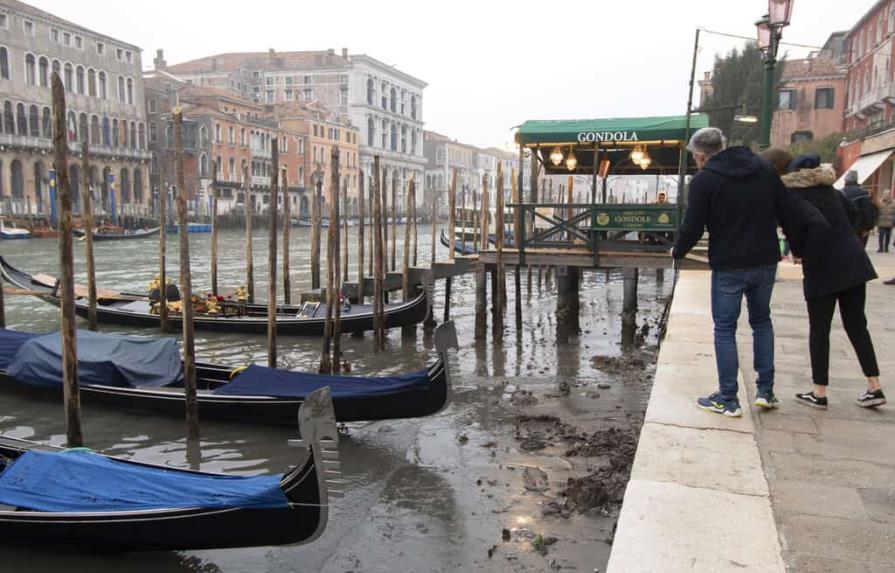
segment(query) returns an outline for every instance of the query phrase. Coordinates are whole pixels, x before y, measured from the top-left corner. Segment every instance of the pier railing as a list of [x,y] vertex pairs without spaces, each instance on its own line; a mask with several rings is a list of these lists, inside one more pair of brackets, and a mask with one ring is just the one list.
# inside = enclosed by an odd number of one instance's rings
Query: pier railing
[[546,203],[519,203],[510,205],[516,212],[516,220],[509,222],[515,225],[518,236],[507,242],[519,250],[520,263],[524,264],[526,249],[549,249],[585,251],[591,253],[596,261],[600,250],[639,252],[666,252],[675,239],[680,217],[677,204],[592,204]]

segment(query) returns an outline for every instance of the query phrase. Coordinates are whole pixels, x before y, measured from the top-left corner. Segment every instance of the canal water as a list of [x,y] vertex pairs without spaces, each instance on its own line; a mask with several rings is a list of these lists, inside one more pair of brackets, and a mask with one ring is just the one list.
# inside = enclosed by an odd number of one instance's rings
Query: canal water
[[[625,383],[640,373],[609,372],[600,358],[656,348],[662,315],[672,290],[673,277],[652,271],[641,272],[638,318],[633,328],[622,328],[622,273],[601,271],[584,272],[581,288],[581,336],[556,344],[556,296],[552,278],[535,269],[530,283],[522,269],[523,325],[517,332],[513,318],[513,273],[508,273],[510,300],[503,341],[488,340],[474,342],[474,281],[472,275],[454,279],[451,310],[460,341],[459,370],[449,407],[427,419],[351,424],[341,445],[346,496],[334,503],[326,532],[315,542],[302,546],[154,554],[102,555],[0,546],[0,570],[5,571],[282,571],[383,571],[540,570],[552,563],[520,542],[514,557],[498,562],[484,554],[507,525],[506,513],[530,503],[518,493],[483,494],[473,473],[504,469],[500,459],[521,454],[512,442],[512,413],[506,387],[555,397],[556,388],[611,384],[598,403],[562,398],[560,403],[571,412],[626,417],[639,423],[649,390],[648,385]],[[100,452],[174,466],[243,474],[282,473],[296,458],[285,442],[295,433],[285,429],[204,423],[199,448],[185,443],[183,422],[86,408],[83,413],[85,443]],[[372,353],[372,336],[343,338],[344,355],[354,373],[375,375],[417,370],[435,358],[433,339],[420,326],[412,337],[391,329],[385,353]],[[158,239],[95,243],[98,287],[143,292],[158,269]],[[64,443],[63,406],[3,394],[0,398],[0,434],[57,444]],[[263,336],[196,332],[197,359],[225,364],[266,363],[266,340]],[[31,273],[59,274],[57,240],[29,240],[0,242],[0,254],[14,266]],[[59,328],[59,310],[32,297],[6,296],[7,327],[30,332],[48,332]],[[227,230],[219,236],[219,280],[222,286],[245,284],[245,234]],[[554,549],[553,565],[604,567],[609,546],[602,540],[581,538]],[[318,338],[278,337],[280,367],[315,371],[322,346]],[[292,228],[291,261],[293,300],[310,286],[310,229]],[[194,291],[209,290],[209,234],[190,235]],[[266,293],[268,231],[260,229],[253,235],[256,293]],[[521,523],[560,530],[590,527],[586,516],[571,527],[537,516],[521,517]],[[430,226],[419,226],[419,266],[427,266],[432,249]],[[358,228],[350,228],[350,280],[356,279]],[[179,273],[176,235],[168,238],[169,277]],[[100,325],[102,332],[156,336],[153,330]],[[75,241],[76,280],[84,282],[84,244]],[[501,443],[501,454],[465,445],[474,440]],[[444,283],[436,284],[435,314],[440,323],[443,311]],[[437,260],[447,260],[447,249],[436,243]],[[398,227],[399,270],[404,227]]]

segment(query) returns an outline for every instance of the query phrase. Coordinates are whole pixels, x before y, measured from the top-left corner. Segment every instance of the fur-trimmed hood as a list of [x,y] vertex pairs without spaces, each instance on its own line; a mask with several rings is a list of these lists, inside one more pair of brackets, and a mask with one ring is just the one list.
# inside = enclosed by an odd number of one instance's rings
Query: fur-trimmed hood
[[802,189],[820,186],[830,186],[837,180],[836,175],[831,165],[824,164],[816,168],[810,169],[804,169],[791,173],[786,174],[780,178],[786,187],[792,189]]

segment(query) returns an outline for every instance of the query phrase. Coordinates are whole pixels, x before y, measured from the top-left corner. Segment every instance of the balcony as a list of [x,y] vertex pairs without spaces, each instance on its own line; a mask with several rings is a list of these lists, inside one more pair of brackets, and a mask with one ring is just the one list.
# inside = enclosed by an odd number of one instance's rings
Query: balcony
[[260,176],[252,176],[251,183],[254,186],[269,187],[270,183],[270,177]]
[[866,115],[885,110],[885,102],[891,103],[895,103],[895,82],[891,82],[884,85],[875,87],[850,104],[847,110],[847,115]]
[[[0,134],[0,146],[7,148],[13,147],[52,153],[53,148],[51,139],[9,134]],[[90,155],[94,157],[104,157],[143,160],[149,160],[151,155],[148,150],[134,149],[106,146],[90,146]],[[76,155],[81,153],[81,142],[68,142],[70,153]]]
[[259,146],[252,145],[251,148],[251,157],[269,158],[268,159],[272,157],[270,149],[265,149]]

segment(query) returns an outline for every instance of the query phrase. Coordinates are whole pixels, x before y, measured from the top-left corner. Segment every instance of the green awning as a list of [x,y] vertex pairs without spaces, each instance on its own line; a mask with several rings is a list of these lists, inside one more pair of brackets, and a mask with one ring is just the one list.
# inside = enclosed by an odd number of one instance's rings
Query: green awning
[[[516,135],[516,142],[526,146],[541,145],[560,145],[581,144],[592,146],[597,142],[602,147],[610,147],[617,144],[628,145],[638,142],[678,141],[682,142],[687,139],[686,128],[686,116],[666,116],[662,117],[616,118],[581,120],[529,120],[522,125]],[[690,115],[690,133],[698,129],[709,126],[708,115],[698,113]]]

